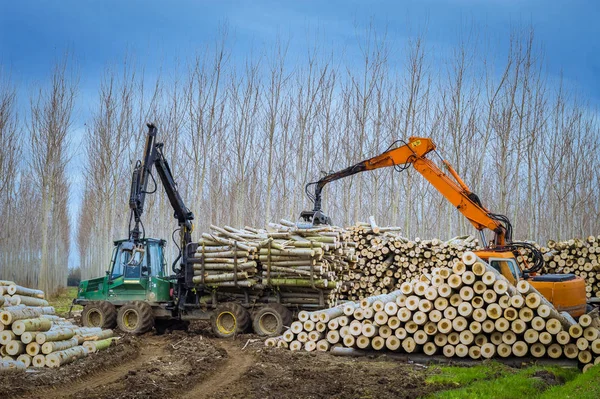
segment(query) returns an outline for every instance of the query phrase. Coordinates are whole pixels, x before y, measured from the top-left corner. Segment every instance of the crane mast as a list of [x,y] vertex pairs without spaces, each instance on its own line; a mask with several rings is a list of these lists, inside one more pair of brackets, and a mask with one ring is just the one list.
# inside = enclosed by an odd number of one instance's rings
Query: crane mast
[[[152,124],[147,124],[148,130],[145,144],[143,161],[138,160],[133,171],[129,204],[131,211],[131,216],[134,221],[134,227],[129,230],[129,238],[135,245],[144,236],[144,228],[141,220],[144,210],[146,195],[154,193],[157,189],[157,183],[152,173],[152,169],[155,168],[165,192],[174,211],[174,216],[178,222],[180,233],[179,249],[184,248],[191,240],[191,233],[193,229],[192,221],[194,217],[193,213],[186,207],[175,182],[169,165],[162,152],[163,143],[156,142],[157,128]],[[154,188],[151,192],[147,191],[149,179],[154,181]]]

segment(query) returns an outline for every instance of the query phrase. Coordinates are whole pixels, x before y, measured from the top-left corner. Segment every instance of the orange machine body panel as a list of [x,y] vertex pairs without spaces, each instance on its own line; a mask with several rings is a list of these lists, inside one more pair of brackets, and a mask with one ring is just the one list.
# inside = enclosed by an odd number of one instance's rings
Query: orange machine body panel
[[547,299],[552,303],[559,312],[565,311],[575,318],[579,317],[586,312],[587,300],[585,293],[585,282],[583,278],[579,277],[575,277],[575,279],[562,282],[552,282],[530,281],[531,285],[535,288]]
[[[542,294],[546,299],[552,303],[559,312],[565,311],[575,318],[578,317],[586,312],[587,300],[585,293],[585,280],[578,276],[571,280],[559,282],[528,280],[530,284]],[[498,251],[480,250],[475,252],[477,256],[486,261],[490,258],[516,259],[510,250],[505,252]],[[504,270],[502,274],[510,280],[514,280],[513,275],[507,276]]]

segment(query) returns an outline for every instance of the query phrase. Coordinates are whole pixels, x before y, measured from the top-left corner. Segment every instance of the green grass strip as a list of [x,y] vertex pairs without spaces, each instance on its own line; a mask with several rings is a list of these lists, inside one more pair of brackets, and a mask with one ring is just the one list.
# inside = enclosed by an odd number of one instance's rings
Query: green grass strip
[[585,399],[595,399],[600,398],[600,365],[596,365],[590,369],[585,373],[576,375],[575,377],[563,385],[550,388],[537,397],[541,399],[564,399],[568,398]]
[[[467,368],[461,367],[441,367],[433,372],[438,372],[425,380],[429,383],[449,385],[457,388],[437,392],[428,397],[445,399],[464,398],[492,399],[501,398],[507,399],[536,398],[548,390],[555,384],[574,381],[581,376],[579,370],[554,367],[546,367],[534,366],[524,369],[514,369],[495,362]],[[560,392],[555,396],[548,396],[548,398],[565,398],[564,394]],[[600,396],[592,396],[596,398]]]
[[[63,316],[67,314],[71,305],[72,301],[77,295],[78,287],[68,287],[59,291],[58,295],[52,297],[48,299],[49,304],[54,307],[57,314]],[[78,310],[82,308],[75,305],[74,310]]]

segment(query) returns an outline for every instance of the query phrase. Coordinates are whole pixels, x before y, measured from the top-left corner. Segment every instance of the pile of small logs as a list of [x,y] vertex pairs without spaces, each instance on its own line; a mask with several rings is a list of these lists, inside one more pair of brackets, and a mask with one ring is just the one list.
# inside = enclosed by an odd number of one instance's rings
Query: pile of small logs
[[44,298],[44,294],[42,291],[19,286],[12,282],[0,280],[0,307],[5,306],[15,306],[19,305],[36,306],[48,306],[48,302]]
[[588,298],[596,297],[600,299],[600,274],[597,278],[597,273],[600,272],[600,267],[598,259],[600,255],[600,237],[590,236],[585,240],[575,239],[560,242],[550,241],[547,244],[547,248],[542,248],[546,265],[546,273],[572,273],[586,279],[586,293]]
[[577,359],[585,370],[595,363],[600,363],[600,321],[592,315],[582,315],[577,324],[567,313],[560,313],[534,288],[526,281],[520,281],[516,287],[472,252],[468,251],[449,266],[436,267],[412,280],[402,283],[400,289],[384,294],[368,297],[358,302],[348,302],[322,311],[300,312],[298,318],[282,336],[267,340],[266,345],[287,348],[291,350],[325,351],[340,347],[392,351],[408,353],[422,352],[427,355],[442,354],[447,357],[469,357],[474,359],[511,356],[539,358],[543,357]]
[[[581,277],[586,281],[586,292],[587,298],[600,298],[600,266],[599,262],[600,252],[600,236],[590,236],[586,239],[571,239],[564,241],[557,241],[549,240],[546,246],[541,246],[534,242],[529,242],[542,252],[545,264],[542,274],[567,274],[571,273]],[[523,249],[517,259],[522,269],[528,269],[533,263],[533,257],[530,251]]]
[[[246,227],[240,230],[229,226],[220,227],[212,225],[211,232],[202,234],[193,260],[194,266],[194,283],[219,288],[217,295],[228,297],[238,295],[239,287],[248,289],[244,296],[250,295],[253,301],[269,300],[269,296],[262,293],[267,289],[277,289],[283,304],[315,308],[334,303],[338,298],[339,279],[338,274],[350,268],[358,259],[354,253],[355,244],[347,239],[349,235],[345,230],[331,226],[303,229],[288,221],[282,219],[280,224],[270,223],[269,230]],[[205,298],[206,304],[211,302],[213,298]]]
[[0,297],[0,366],[0,370],[7,369],[24,369],[30,367],[46,367],[57,368],[64,364],[69,363],[90,353],[107,348],[114,339],[112,330],[103,330],[99,328],[84,328],[76,326],[69,321],[56,315],[53,307],[48,306],[42,291],[22,287],[8,281],[0,281],[0,288],[6,295]]
[[358,300],[368,296],[383,294],[398,289],[403,282],[411,280],[415,276],[429,272],[435,268],[447,266],[456,260],[466,251],[471,250],[477,247],[477,240],[471,236],[456,237],[447,241],[442,241],[437,239],[427,240],[416,239],[412,240],[406,238],[399,234],[399,228],[393,227],[378,227],[371,216],[370,223],[359,223],[355,226],[349,228],[350,238],[356,244],[359,261],[351,266],[343,276],[342,297],[349,300]]

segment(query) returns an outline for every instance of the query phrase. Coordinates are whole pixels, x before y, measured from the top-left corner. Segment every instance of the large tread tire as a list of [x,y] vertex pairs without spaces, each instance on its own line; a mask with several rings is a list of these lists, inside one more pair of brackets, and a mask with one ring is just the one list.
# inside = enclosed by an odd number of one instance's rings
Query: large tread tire
[[247,310],[239,304],[230,302],[219,305],[213,312],[210,319],[212,331],[217,337],[224,338],[228,338],[244,332],[247,330],[250,324],[250,316]]
[[186,321],[174,319],[155,319],[154,326],[157,333],[159,335],[178,330],[183,331],[187,331],[189,327],[189,321]]
[[86,327],[100,327],[106,329],[113,329],[117,324],[117,311],[114,305],[106,301],[94,301],[85,305],[81,316],[82,324]]
[[117,323],[120,330],[126,333],[137,335],[146,333],[154,328],[154,317],[151,306],[144,302],[139,301],[135,301],[124,305],[119,309],[117,317]]
[[284,327],[288,328],[290,327],[292,322],[293,322],[293,313],[287,308],[281,304],[279,303],[272,303],[267,305],[267,306],[272,308],[278,312],[281,316]]
[[252,327],[255,333],[260,336],[265,337],[277,336],[282,334],[285,328],[285,327],[282,315],[278,309],[269,306],[265,306],[257,311],[254,315]]

